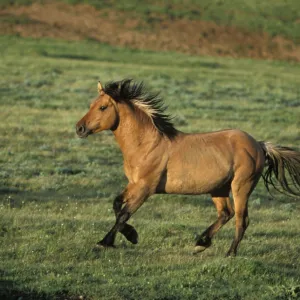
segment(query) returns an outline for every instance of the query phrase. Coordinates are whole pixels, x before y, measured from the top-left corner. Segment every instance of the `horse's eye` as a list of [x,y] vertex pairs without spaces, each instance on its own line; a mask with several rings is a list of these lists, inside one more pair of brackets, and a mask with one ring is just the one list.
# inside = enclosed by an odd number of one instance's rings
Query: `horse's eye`
[[106,106],[101,106],[100,109],[102,111],[103,111],[108,107]]

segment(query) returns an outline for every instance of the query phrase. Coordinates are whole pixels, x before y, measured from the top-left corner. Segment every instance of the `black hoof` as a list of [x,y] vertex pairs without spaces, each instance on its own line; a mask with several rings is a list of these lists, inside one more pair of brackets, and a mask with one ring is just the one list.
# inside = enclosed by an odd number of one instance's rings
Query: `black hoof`
[[202,237],[198,237],[197,240],[194,250],[193,254],[198,254],[196,253],[202,252],[207,249],[207,248],[211,246],[211,240],[210,238],[205,236],[200,236]]
[[126,224],[126,226],[121,232],[125,237],[125,238],[133,244],[137,244],[138,242],[138,234],[136,230],[135,231],[134,227],[128,224]]
[[102,241],[98,242],[94,248],[94,249],[92,250],[97,251],[105,249],[113,249],[117,248],[112,244],[109,244],[105,243],[102,239]]

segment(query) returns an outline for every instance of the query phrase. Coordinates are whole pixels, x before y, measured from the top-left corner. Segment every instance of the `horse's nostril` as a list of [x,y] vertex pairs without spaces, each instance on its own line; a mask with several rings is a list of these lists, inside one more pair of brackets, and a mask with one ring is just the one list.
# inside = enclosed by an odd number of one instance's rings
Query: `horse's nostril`
[[82,125],[78,127],[77,128],[77,133],[79,134],[83,134],[85,131],[85,127],[86,126]]
[[81,127],[80,125],[79,131],[80,133],[84,133],[85,129],[86,128],[82,125]]

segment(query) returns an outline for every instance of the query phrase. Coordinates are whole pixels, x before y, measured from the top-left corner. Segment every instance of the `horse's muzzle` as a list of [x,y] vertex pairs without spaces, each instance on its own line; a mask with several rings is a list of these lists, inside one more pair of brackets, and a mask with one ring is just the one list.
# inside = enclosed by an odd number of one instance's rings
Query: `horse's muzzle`
[[81,125],[76,125],[76,131],[77,135],[81,138],[84,138],[88,136],[91,132],[91,130],[87,129],[85,125],[83,124]]

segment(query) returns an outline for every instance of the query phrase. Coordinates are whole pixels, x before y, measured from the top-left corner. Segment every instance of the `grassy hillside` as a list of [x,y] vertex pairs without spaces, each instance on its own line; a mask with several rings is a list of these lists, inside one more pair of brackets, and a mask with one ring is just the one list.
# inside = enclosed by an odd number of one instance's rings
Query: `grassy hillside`
[[[150,24],[159,21],[161,16],[166,16],[171,19],[178,18],[184,18],[198,20],[212,21],[219,25],[234,26],[251,31],[261,32],[263,31],[268,33],[272,36],[280,35],[289,38],[298,43],[300,42],[300,2],[296,0],[278,0],[274,1],[264,0],[260,1],[256,0],[235,0],[231,1],[217,0],[192,0],[152,1],[148,0],[138,2],[134,0],[123,1],[111,0],[107,1],[87,0],[57,0],[71,4],[89,4],[94,6],[99,9],[107,8],[120,10],[129,13],[129,15],[139,15]],[[18,5],[52,2],[45,0],[18,0],[14,1],[8,0],[1,0],[0,7],[5,7],[13,3]]]
[[128,77],[144,81],[151,91],[160,91],[174,117],[178,129],[189,132],[210,131],[225,128],[239,128],[251,133],[255,138],[300,148],[300,70],[297,64],[222,58],[206,58],[173,53],[157,53],[117,48],[92,42],[71,42],[0,37],[2,60],[0,75],[1,146],[0,151],[1,168],[0,173],[0,262],[0,299],[96,299],[296,299],[300,297],[300,281],[299,256],[300,250],[299,221],[300,201],[277,194],[273,201],[261,183],[253,193],[250,203],[250,225],[239,251],[239,256],[234,259],[222,258],[230,245],[234,232],[234,221],[228,223],[216,237],[212,247],[200,255],[192,256],[195,233],[199,233],[215,220],[216,212],[208,196],[153,196],[133,217],[131,221],[140,233],[140,244],[133,246],[119,236],[116,249],[96,253],[92,252],[93,246],[107,231],[114,221],[112,206],[113,199],[126,183],[122,168],[122,158],[111,133],[105,132],[82,140],[75,137],[74,126],[86,111],[89,103],[95,96],[97,80],[106,81]]

